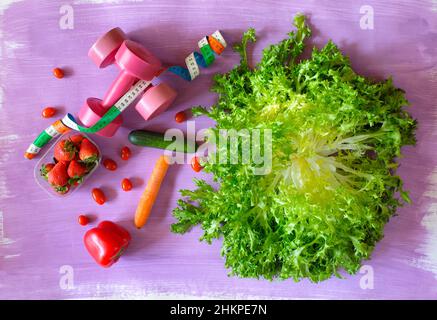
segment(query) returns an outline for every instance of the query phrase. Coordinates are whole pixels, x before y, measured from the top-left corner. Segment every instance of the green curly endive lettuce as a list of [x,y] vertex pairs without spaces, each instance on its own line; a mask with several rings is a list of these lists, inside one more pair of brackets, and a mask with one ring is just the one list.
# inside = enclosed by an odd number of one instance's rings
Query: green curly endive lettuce
[[383,236],[384,226],[402,202],[409,202],[408,194],[402,190],[402,181],[395,173],[402,146],[415,143],[414,131],[417,124],[402,107],[408,105],[402,90],[394,87],[391,79],[377,83],[355,73],[349,61],[331,40],[323,49],[313,49],[311,59],[299,60],[304,48],[304,42],[312,34],[303,15],[297,15],[294,20],[295,31],[288,33],[288,39],[264,49],[262,60],[253,70],[248,65],[246,47],[248,42],[256,42],[255,31],[249,28],[235,49],[241,56],[241,63],[228,73],[216,76],[213,91],[218,94],[218,102],[209,110],[199,107],[194,110],[196,114],[204,114],[216,121],[215,134],[221,129],[272,129],[272,171],[266,175],[254,175],[255,163],[235,164],[205,163],[205,171],[211,173],[219,186],[215,188],[202,180],[196,180],[197,190],[181,190],[182,197],[173,213],[177,221],[172,227],[172,232],[183,233],[193,226],[200,224],[204,232],[201,239],[209,243],[216,238],[223,237],[222,254],[232,275],[260,278],[292,278],[296,281],[306,277],[315,282],[329,278],[342,268],[352,275],[359,269],[361,261],[369,258],[375,245]]

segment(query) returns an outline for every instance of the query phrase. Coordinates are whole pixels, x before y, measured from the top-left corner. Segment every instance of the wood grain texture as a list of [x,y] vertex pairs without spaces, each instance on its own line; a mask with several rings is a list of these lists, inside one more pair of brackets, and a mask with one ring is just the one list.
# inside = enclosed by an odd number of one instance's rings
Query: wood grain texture
[[[0,298],[165,298],[172,297],[364,299],[381,298],[437,298],[437,221],[436,217],[437,189],[437,2],[394,0],[386,1],[286,1],[231,1],[171,0],[149,1],[26,1],[2,1],[0,8],[0,250]],[[230,44],[235,42],[248,27],[256,27],[259,39],[253,51],[254,60],[258,59],[263,47],[284,38],[290,29],[292,16],[298,12],[306,13],[314,30],[313,45],[320,46],[332,38],[350,58],[355,69],[362,74],[380,79],[392,75],[396,85],[404,89],[411,104],[409,111],[419,120],[418,146],[405,148],[399,172],[414,203],[401,209],[386,227],[385,237],[377,246],[370,261],[363,262],[374,269],[374,289],[360,289],[361,274],[319,283],[241,279],[228,277],[220,253],[220,240],[210,246],[199,242],[200,231],[196,229],[184,236],[170,234],[171,210],[175,207],[179,189],[193,186],[191,180],[194,174],[189,165],[171,166],[146,228],[138,230],[133,227],[132,219],[139,198],[160,151],[132,147],[133,155],[129,162],[118,161],[120,167],[115,173],[101,169],[72,197],[62,201],[48,197],[32,180],[34,162],[23,159],[22,154],[37,133],[51,122],[41,118],[40,112],[46,105],[55,105],[63,112],[76,112],[87,97],[101,97],[117,73],[116,67],[98,70],[87,57],[88,47],[104,32],[118,25],[134,40],[141,42],[165,62],[181,63],[205,34],[221,29]],[[180,93],[176,101],[168,112],[146,124],[133,109],[126,112],[124,125],[112,140],[94,136],[105,155],[117,159],[120,148],[127,143],[127,133],[135,127],[162,131],[170,126],[184,128],[185,124],[176,124],[173,119],[175,113],[194,105],[211,105],[216,97],[208,91],[212,74],[228,70],[239,61],[236,54],[228,49],[209,70],[202,70],[202,76],[191,84],[171,76],[162,77]],[[84,249],[82,238],[86,229],[75,222],[79,214],[93,214],[99,218],[120,221],[133,235],[132,245],[120,261],[110,269],[102,269],[95,264]],[[67,3],[74,9],[74,29],[64,30],[59,28],[60,7]],[[360,8],[363,4],[374,7],[374,30],[360,30]],[[74,269],[74,288],[62,290],[60,268],[66,265]],[[100,208],[90,198],[90,189],[101,186],[110,201]],[[51,69],[57,66],[67,69],[70,74],[60,81],[51,75]],[[136,182],[130,193],[121,192],[120,183],[125,176]],[[195,121],[197,129],[211,126],[211,121],[202,118]]]

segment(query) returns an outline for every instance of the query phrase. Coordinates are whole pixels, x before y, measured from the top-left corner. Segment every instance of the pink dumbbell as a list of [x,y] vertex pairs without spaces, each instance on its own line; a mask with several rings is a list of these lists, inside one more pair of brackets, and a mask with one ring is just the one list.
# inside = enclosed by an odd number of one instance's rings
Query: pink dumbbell
[[[139,44],[133,41],[127,40],[123,31],[119,28],[114,28],[101,37],[96,42],[89,50],[88,54],[91,59],[100,69],[114,63],[122,70],[105,95],[103,101],[96,98],[89,98],[79,112],[79,118],[85,126],[90,126],[97,122],[104,114],[107,109],[116,103],[116,101],[128,91],[134,83],[140,79],[148,81],[152,80],[162,69],[161,62],[147,50]],[[161,83],[156,86],[150,86],[145,92],[136,105],[136,109],[141,115],[146,120],[150,119],[166,110],[174,100],[177,94],[171,87],[163,83]],[[100,135],[109,137],[115,134],[122,122],[121,114],[110,126],[98,132]]]
[[[126,39],[126,34],[118,27],[110,30],[96,41],[92,46],[88,52],[88,55],[98,68],[105,68],[115,62],[115,56],[121,46]],[[102,105],[102,100],[95,98],[88,98],[80,110],[78,117],[85,126],[91,126],[97,122],[105,113],[107,109]],[[121,114],[112,123],[102,130],[97,133],[102,136],[110,137],[114,135],[117,130],[121,125],[123,121]]]

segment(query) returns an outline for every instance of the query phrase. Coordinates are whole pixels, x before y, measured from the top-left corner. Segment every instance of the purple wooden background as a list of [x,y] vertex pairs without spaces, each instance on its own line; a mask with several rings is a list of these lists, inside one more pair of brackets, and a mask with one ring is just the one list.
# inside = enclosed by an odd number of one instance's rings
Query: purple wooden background
[[[377,0],[331,1],[227,1],[176,0],[144,1],[2,1],[0,5],[0,104],[0,298],[165,298],[169,297],[270,298],[347,298],[360,299],[383,298],[437,298],[437,142],[435,130],[437,126],[437,16],[437,1]],[[133,229],[131,221],[138,199],[160,151],[132,147],[134,157],[127,163],[119,162],[119,169],[113,173],[101,168],[71,199],[61,200],[49,198],[33,181],[33,167],[36,162],[23,159],[22,154],[35,135],[53,121],[41,119],[40,112],[45,105],[56,105],[63,111],[76,112],[87,97],[101,97],[117,72],[115,67],[99,70],[88,59],[86,53],[92,42],[111,27],[120,26],[134,40],[140,41],[165,62],[182,63],[185,56],[194,49],[201,36],[221,28],[229,43],[236,41],[243,31],[252,26],[258,31],[259,40],[253,53],[258,59],[262,48],[283,38],[290,29],[292,16],[297,12],[307,13],[314,30],[314,44],[321,46],[331,37],[351,59],[355,69],[365,75],[381,78],[393,75],[396,85],[404,88],[411,103],[410,111],[419,121],[418,146],[405,148],[399,172],[411,194],[413,204],[401,209],[386,227],[386,236],[377,246],[371,260],[363,263],[373,268],[374,289],[361,289],[362,274],[315,284],[309,282],[275,281],[229,278],[220,254],[219,240],[211,246],[197,242],[200,232],[196,229],[183,237],[168,232],[172,220],[171,211],[178,197],[178,189],[191,186],[195,174],[188,165],[171,166],[147,227],[139,231]],[[208,92],[212,73],[229,70],[239,58],[228,49],[209,70],[202,70],[202,77],[190,84],[171,76],[164,76],[180,93],[172,109],[147,124],[132,110],[127,111],[124,126],[112,140],[94,136],[106,156],[118,159],[118,151],[127,141],[127,133],[133,128],[165,129],[171,126],[185,128],[173,121],[174,113],[196,104],[211,105],[216,97]],[[120,221],[133,233],[132,246],[117,264],[109,269],[100,268],[91,259],[83,247],[82,238],[86,229],[75,222],[79,213],[93,214],[99,218]],[[360,29],[360,8],[365,4],[374,8],[374,30]],[[74,29],[60,29],[60,9],[65,3],[74,9]],[[74,287],[66,290],[59,286],[61,266],[70,266],[74,272]],[[102,187],[109,197],[109,203],[98,207],[89,196],[92,187]],[[119,185],[123,177],[133,177],[136,186],[131,193],[121,192]],[[60,81],[50,74],[55,65],[69,69],[69,76]],[[196,120],[197,128],[209,127],[212,123],[203,118]]]

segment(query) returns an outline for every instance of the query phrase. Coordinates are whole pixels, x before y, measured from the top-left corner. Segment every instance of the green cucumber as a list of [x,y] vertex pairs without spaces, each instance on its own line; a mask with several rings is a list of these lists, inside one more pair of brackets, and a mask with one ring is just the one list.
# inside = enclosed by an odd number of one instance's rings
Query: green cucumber
[[134,130],[130,132],[128,137],[129,141],[134,145],[143,146],[161,149],[168,149],[170,145],[172,147],[168,150],[174,150],[178,152],[193,153],[197,150],[197,146],[196,142],[192,142],[188,143],[188,141],[184,136],[184,141],[179,141],[175,143],[176,138],[174,136],[172,141],[168,141],[164,140],[164,134],[145,130]]

